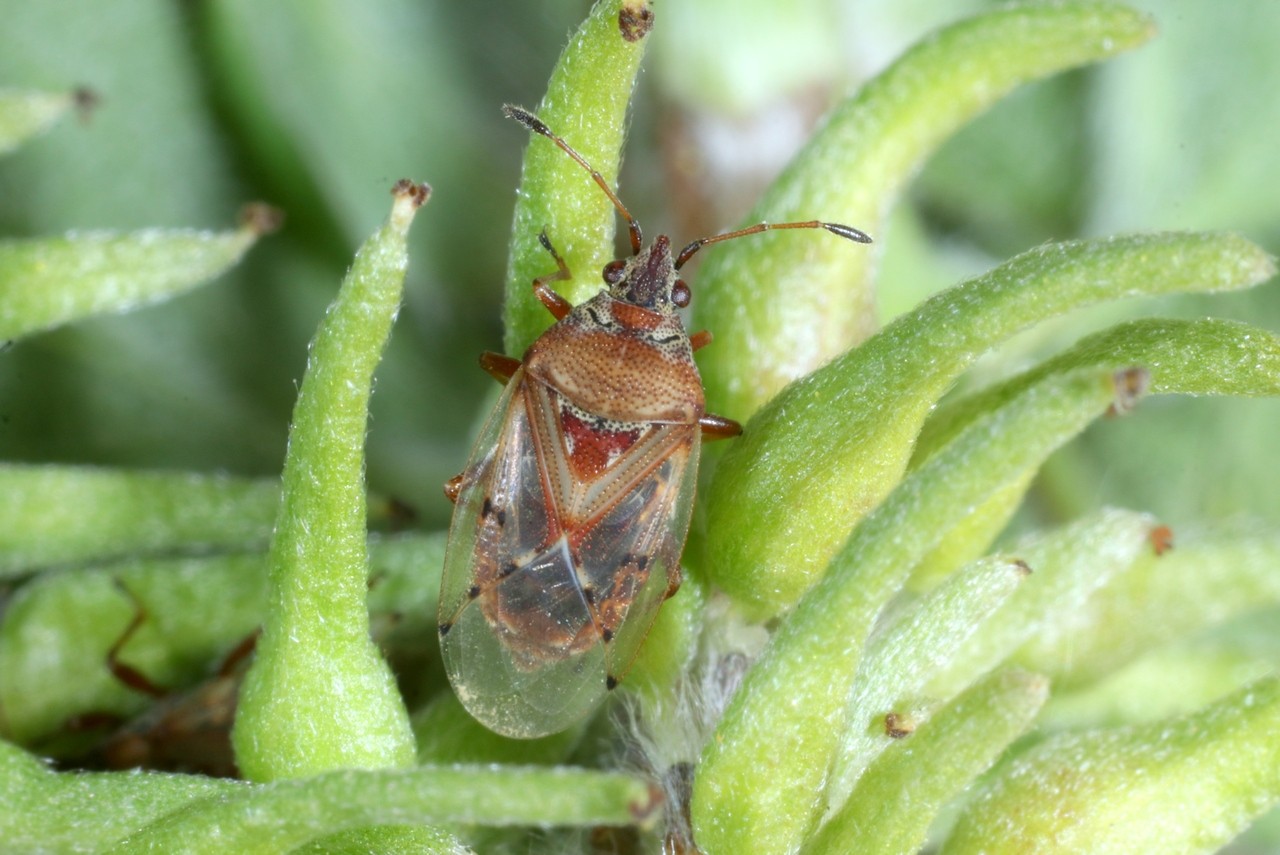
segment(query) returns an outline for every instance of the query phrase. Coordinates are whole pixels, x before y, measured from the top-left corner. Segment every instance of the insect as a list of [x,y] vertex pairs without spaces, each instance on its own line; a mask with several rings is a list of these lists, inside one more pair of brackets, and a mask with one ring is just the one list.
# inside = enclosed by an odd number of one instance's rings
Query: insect
[[507,385],[463,472],[444,488],[455,505],[445,560],[438,625],[444,664],[459,699],[474,717],[497,733],[528,739],[562,730],[588,713],[626,674],[663,601],[675,593],[682,581],[679,562],[690,519],[701,439],[730,438],[742,432],[739,423],[708,413],[692,352],[712,341],[709,332],[687,335],[677,309],[689,304],[690,289],[677,273],[704,245],[773,229],[820,228],[857,242],[871,241],[861,230],[817,221],[758,225],[694,241],[675,253],[664,234],[645,247],[639,225],[597,170],[538,118],[522,108],[506,106],[504,113],[555,144],[588,172],[627,223],[633,256],[608,263],[602,273],[606,289],[575,308],[549,286],[572,275],[545,232],[538,237],[557,270],[532,281],[533,291],[557,321],[518,360],[494,352],[481,355],[481,367]]
[[113,676],[128,688],[152,698],[154,705],[135,718],[126,721],[113,713],[86,712],[67,723],[70,730],[94,731],[104,727],[110,729],[85,754],[64,760],[63,767],[117,770],[143,768],[151,770],[200,773],[216,777],[239,777],[229,739],[240,685],[257,641],[256,631],[239,642],[226,656],[213,677],[187,691],[174,691],[158,685],[143,673],[120,659],[121,652],[148,618],[144,604],[128,589],[119,585],[136,607],[133,619],[107,652],[106,665]]

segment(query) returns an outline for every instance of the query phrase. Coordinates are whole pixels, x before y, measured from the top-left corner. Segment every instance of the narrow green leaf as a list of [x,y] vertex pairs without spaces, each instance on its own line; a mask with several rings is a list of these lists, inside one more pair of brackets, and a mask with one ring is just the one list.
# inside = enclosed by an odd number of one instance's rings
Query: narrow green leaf
[[98,314],[122,312],[170,298],[218,276],[235,264],[259,237],[277,227],[278,215],[262,206],[250,206],[239,229],[229,232],[154,230],[126,233],[72,233],[62,237],[0,241],[0,341],[15,339]]
[[[1274,609],[1260,612],[1253,618],[1235,621],[1232,625],[1159,648],[1108,674],[1105,678],[1079,689],[1057,691],[1038,722],[1045,732],[1131,725],[1187,714],[1237,691],[1242,686],[1276,673],[1280,657],[1280,639],[1274,630],[1280,614]],[[1253,632],[1238,632],[1253,623]]]
[[200,552],[223,549],[249,550],[267,544],[279,503],[280,482],[178,472],[146,472],[67,466],[0,463],[0,578],[31,573],[45,568],[169,552]]
[[912,462],[914,466],[957,433],[969,420],[1049,374],[1089,366],[1117,370],[1128,365],[1141,365],[1151,373],[1149,394],[1264,396],[1280,395],[1280,338],[1269,331],[1236,321],[1217,319],[1188,320],[1149,318],[1124,323],[1085,338],[1070,349],[1010,379],[940,407],[922,428]]
[[1005,748],[1028,728],[1048,696],[1048,681],[1039,676],[1018,672],[998,672],[980,681],[880,755],[863,776],[848,803],[803,850],[808,855],[841,855],[852,852],[891,855],[918,851],[924,844],[928,830],[939,809],[991,766]]
[[[614,207],[589,174],[550,141],[536,135],[526,150],[519,194],[517,198],[506,287],[505,344],[507,354],[519,355],[553,320],[530,288],[534,278],[556,272],[555,262],[537,240],[543,229],[572,272],[573,280],[554,283],[557,291],[575,305],[601,289],[600,270],[617,255],[613,245],[616,216]],[[560,57],[537,111],[539,118],[581,154],[611,187],[615,187],[626,126],[626,111],[653,16],[648,0],[599,0]]]
[[855,530],[821,579],[782,622],[765,652],[746,677],[703,755],[694,788],[692,812],[698,843],[711,855],[749,851],[763,853],[793,851],[811,830],[822,805],[822,790],[846,724],[845,715],[862,648],[876,617],[904,581],[914,563],[976,504],[1006,483],[1039,466],[1045,457],[1099,415],[1114,400],[1117,378],[1094,370],[1051,378],[974,424],[905,480]]
[[1259,681],[1191,715],[1150,724],[1054,737],[1018,758],[972,802],[958,822],[944,848],[946,855],[969,853],[1085,852],[1096,853],[1175,852],[1213,852],[1227,843],[1255,818],[1280,801],[1280,681],[1274,676]]
[[[916,466],[973,418],[1050,373],[1088,366],[1117,370],[1127,365],[1141,365],[1151,372],[1149,393],[1161,394],[1263,396],[1280,394],[1280,339],[1268,331],[1234,321],[1211,319],[1194,320],[1142,319],[1120,325],[1081,340],[1077,345],[1017,376],[940,407],[924,424],[910,465]],[[954,567],[985,552],[1019,506],[1030,483],[1030,478],[995,496],[971,514],[964,524],[916,569],[911,585],[928,589]]]
[[[145,609],[144,622],[120,652],[122,660],[142,672],[154,685],[178,691],[201,679],[262,621],[266,599],[267,562],[265,552],[221,556],[121,561],[103,566],[48,573],[22,586],[7,603],[0,625],[0,733],[21,743],[46,747],[74,715],[100,713],[130,716],[139,713],[153,700],[127,688],[107,671],[107,654],[136,614],[135,596]],[[371,580],[369,607],[376,615],[397,614],[397,635],[415,626],[428,628],[427,639],[434,641],[436,603],[443,557],[444,533],[370,540]]]
[[368,855],[373,852],[382,855],[420,855],[434,853],[445,855],[471,855],[475,850],[466,847],[441,828],[429,826],[393,825],[389,826],[367,826],[313,839],[306,844],[292,850],[290,855]]
[[[1017,5],[959,22],[923,40],[838,109],[748,217],[751,222],[821,219],[850,223],[880,238],[895,195],[924,159],[958,128],[1022,83],[1110,56],[1142,43],[1154,33],[1150,20],[1136,12],[1108,2]],[[731,243],[709,258],[699,280],[694,307],[695,326],[711,328],[719,337],[700,360],[710,402],[717,410],[740,420],[753,414],[787,383],[811,371],[870,335],[875,325],[873,280],[880,254],[810,234],[778,234]]]
[[[492,825],[632,825],[651,817],[656,807],[649,783],[633,776],[569,768],[546,769],[498,767],[425,767],[395,770],[339,770],[303,780],[281,781],[194,803],[137,832],[110,852],[124,853],[223,852],[272,853],[288,851],[319,836],[363,826],[392,825],[421,825],[440,822]],[[431,851],[452,852],[450,847]]]
[[1023,563],[1004,557],[991,557],[962,568],[947,581],[911,607],[892,624],[876,633],[869,642],[848,705],[848,721],[828,787],[828,811],[842,806],[869,763],[894,742],[885,729],[885,715],[891,712],[911,713],[918,723],[927,720],[932,708],[946,702],[949,696],[923,695],[924,687],[939,670],[944,670],[962,644],[1011,596],[1029,571]]
[[1280,534],[1229,526],[1219,530],[1175,538],[1172,550],[1132,564],[1087,601],[1070,610],[1068,619],[1055,634],[1032,634],[1013,659],[1027,667],[1041,667],[1064,687],[1089,684],[1155,646],[1190,636],[1250,611],[1280,605]]
[[853,523],[877,504],[900,479],[925,416],[957,376],[981,354],[1027,326],[1084,305],[1135,295],[1250,287],[1272,276],[1275,268],[1271,258],[1254,245],[1233,235],[1164,234],[1064,243],[1036,248],[981,276],[939,294],[862,345],[788,387],[755,416],[721,459],[705,497],[707,513],[706,565],[715,583],[762,615],[772,615],[794,603],[842,543]]
[[1007,551],[1025,561],[1032,574],[1003,607],[956,650],[948,668],[938,670],[926,688],[927,693],[947,696],[972,682],[978,676],[994,668],[1012,656],[1027,640],[1038,636],[1062,644],[1070,644],[1065,637],[1078,612],[1095,592],[1131,567],[1137,561],[1151,552],[1151,534],[1156,525],[1150,516],[1111,508],[1050,532],[1029,537]]
[[284,470],[284,497],[271,547],[267,613],[255,660],[243,687],[233,736],[238,766],[247,779],[268,780],[348,767],[380,767],[412,764],[415,753],[408,717],[391,673],[370,640],[367,606],[368,567],[365,527],[364,443],[373,374],[399,307],[407,262],[406,237],[415,213],[427,198],[428,188],[403,181],[396,185],[390,219],[361,249],[334,302],[312,341],[308,366],[295,409]]
[[50,770],[43,761],[6,742],[0,741],[0,791],[6,794],[0,812],[0,839],[8,852],[96,853],[138,828],[188,804],[211,796],[245,791],[246,785],[238,782],[195,776],[149,774],[95,773],[59,774]]
[[87,104],[92,97],[86,90],[67,92],[49,92],[8,88],[0,88],[0,156],[15,149],[25,141],[46,131],[71,109],[79,104]]

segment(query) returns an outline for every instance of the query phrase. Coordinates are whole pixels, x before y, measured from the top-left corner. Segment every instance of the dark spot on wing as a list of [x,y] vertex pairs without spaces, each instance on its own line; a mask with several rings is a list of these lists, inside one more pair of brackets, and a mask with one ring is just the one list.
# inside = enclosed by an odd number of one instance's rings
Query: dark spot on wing
[[614,690],[619,684],[619,680],[611,674],[606,676],[606,689],[610,691]]
[[439,635],[443,637],[448,634],[452,627],[452,623],[443,623],[438,626]]

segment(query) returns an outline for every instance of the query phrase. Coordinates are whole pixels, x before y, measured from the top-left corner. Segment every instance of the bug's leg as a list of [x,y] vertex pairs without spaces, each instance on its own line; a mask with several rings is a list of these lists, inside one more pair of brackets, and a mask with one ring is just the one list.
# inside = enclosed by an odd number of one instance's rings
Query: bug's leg
[[547,251],[551,254],[557,265],[558,270],[554,273],[538,277],[533,280],[533,288],[536,296],[557,320],[563,319],[572,309],[572,305],[565,299],[549,287],[549,283],[571,279],[571,274],[566,263],[552,245],[544,229],[539,235],[539,241]]
[[465,482],[465,472],[452,477],[445,482],[443,489],[445,495],[451,503],[456,504]]
[[236,671],[255,650],[261,632],[259,628],[240,641],[232,650],[227,653],[219,667],[216,676],[220,678],[227,678],[233,676]]
[[697,351],[711,343],[713,339],[711,332],[708,330],[701,330],[690,336],[690,344],[693,351]]
[[108,650],[106,658],[107,667],[115,678],[130,688],[157,699],[164,698],[170,694],[169,690],[157,685],[137,669],[121,661],[119,657],[121,651],[146,620],[147,613],[144,605],[133,592],[117,580],[116,585],[132,602],[135,608],[135,614],[124,631]]
[[667,570],[668,586],[664,594],[664,600],[669,599],[677,593],[681,586],[683,581],[683,574],[680,565],[677,563]]
[[704,414],[699,420],[703,438],[708,441],[736,437],[742,433],[742,426],[737,421],[710,414]]
[[480,354],[479,364],[485,371],[501,383],[505,385],[519,368],[522,364],[520,360],[498,353],[490,351],[485,351]]
[[444,493],[451,503],[456,504],[463,488],[475,478],[484,464],[482,461],[447,480],[444,485]]

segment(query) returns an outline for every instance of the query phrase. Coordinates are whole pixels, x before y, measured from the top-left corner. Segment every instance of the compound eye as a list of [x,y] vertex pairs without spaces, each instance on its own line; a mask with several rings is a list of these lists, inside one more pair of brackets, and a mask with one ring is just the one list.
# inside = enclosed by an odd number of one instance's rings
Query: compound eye
[[672,300],[675,305],[681,308],[687,307],[691,298],[691,292],[687,284],[681,279],[677,279],[672,287]]
[[603,280],[610,285],[615,285],[623,280],[626,263],[624,260],[614,260],[605,265],[602,272]]

